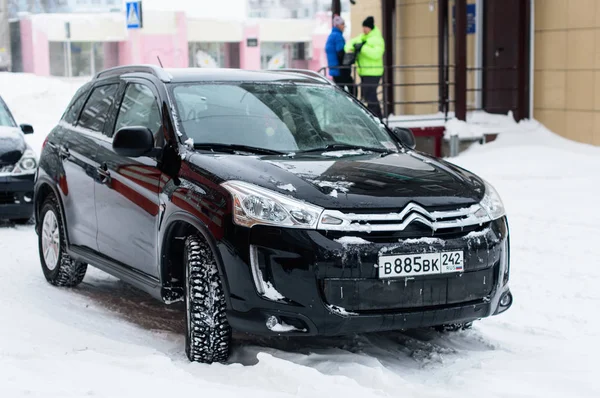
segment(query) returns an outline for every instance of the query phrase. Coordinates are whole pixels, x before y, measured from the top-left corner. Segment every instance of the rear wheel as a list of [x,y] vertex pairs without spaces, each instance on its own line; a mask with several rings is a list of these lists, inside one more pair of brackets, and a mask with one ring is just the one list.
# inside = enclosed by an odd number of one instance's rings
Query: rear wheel
[[73,287],[78,285],[84,278],[87,268],[87,264],[73,260],[66,252],[65,230],[61,220],[59,206],[55,198],[51,196],[46,199],[43,205],[40,213],[41,227],[38,237],[38,245],[41,264],[44,275],[48,282],[54,285],[64,287]]
[[197,236],[190,236],[185,240],[184,253],[186,312],[187,316],[186,323],[186,353],[190,361],[208,363],[225,361],[229,358],[231,335],[231,330],[226,317],[226,306],[225,297],[214,254],[204,240]]

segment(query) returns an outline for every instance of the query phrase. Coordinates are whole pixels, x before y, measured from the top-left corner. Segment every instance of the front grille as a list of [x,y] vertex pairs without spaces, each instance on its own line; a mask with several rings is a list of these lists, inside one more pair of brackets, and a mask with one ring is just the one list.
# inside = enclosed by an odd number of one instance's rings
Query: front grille
[[458,239],[465,237],[468,233],[483,231],[490,227],[490,222],[481,225],[477,224],[468,226],[435,230],[435,231],[428,227],[420,223],[413,223],[408,227],[403,230],[393,231],[352,232],[338,231],[319,231],[329,239],[334,240],[350,236],[359,237],[373,243],[396,243],[401,240],[407,239],[430,238],[436,238],[445,240]]
[[7,173],[12,173],[13,169],[14,169],[14,165],[0,165],[0,174]]
[[15,194],[11,192],[0,192],[0,205],[11,204],[15,203]]
[[427,276],[410,279],[404,278],[392,280],[370,279],[354,279],[326,278],[321,281],[321,288],[327,304],[338,306],[347,310],[364,314],[382,312],[424,310],[428,308],[449,306],[485,300],[491,293],[496,283],[498,266],[484,270],[444,276]]
[[367,213],[361,212],[348,213],[335,210],[325,210],[322,215],[318,226],[318,230],[331,231],[360,232],[396,232],[414,229],[419,227],[424,228],[431,234],[440,231],[462,229],[481,225],[491,221],[486,212],[477,204],[462,208],[438,210],[428,210],[414,203],[410,203],[399,212],[371,212]]

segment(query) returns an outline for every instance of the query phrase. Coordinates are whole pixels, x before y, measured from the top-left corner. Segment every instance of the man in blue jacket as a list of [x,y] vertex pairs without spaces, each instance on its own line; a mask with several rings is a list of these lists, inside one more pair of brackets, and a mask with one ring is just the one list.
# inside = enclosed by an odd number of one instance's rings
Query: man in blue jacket
[[356,88],[351,73],[351,65],[345,66],[343,64],[345,40],[343,36],[343,32],[345,28],[345,22],[342,17],[336,15],[333,19],[333,26],[332,31],[327,40],[325,48],[329,70],[329,74],[337,85],[343,89],[346,89],[350,94],[355,95]]

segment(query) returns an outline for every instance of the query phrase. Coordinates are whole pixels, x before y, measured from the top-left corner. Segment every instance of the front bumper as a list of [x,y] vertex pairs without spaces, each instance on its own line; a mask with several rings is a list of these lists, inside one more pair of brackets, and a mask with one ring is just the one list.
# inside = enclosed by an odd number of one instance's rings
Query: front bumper
[[[502,218],[469,232],[465,231],[432,240],[396,239],[392,241],[381,237],[372,237],[370,244],[343,244],[336,241],[338,235],[316,231],[294,230],[266,227],[255,227],[251,230],[234,227],[232,242],[219,244],[229,296],[228,319],[233,328],[240,331],[268,335],[339,335],[353,333],[408,329],[471,321],[500,313],[508,309],[513,301],[508,285],[509,267],[509,234],[506,219]],[[376,266],[380,253],[392,254],[434,252],[448,250],[464,250],[464,273],[380,280]],[[281,328],[272,330],[265,325],[270,317],[275,317],[279,323],[287,325],[284,334]],[[259,295],[258,276],[267,288],[266,294]],[[248,248],[254,246],[257,254],[252,261]],[[261,271],[253,274],[251,262]]]
[[15,176],[8,176],[0,177],[0,219],[23,219],[30,218],[33,214],[33,198],[34,176],[32,173],[31,175]]

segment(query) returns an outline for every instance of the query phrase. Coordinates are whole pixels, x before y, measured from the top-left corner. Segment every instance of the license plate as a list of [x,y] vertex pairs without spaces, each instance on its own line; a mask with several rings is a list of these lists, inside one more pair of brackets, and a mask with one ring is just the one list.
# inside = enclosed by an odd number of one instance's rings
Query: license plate
[[383,256],[379,257],[379,278],[385,279],[386,278],[407,277],[462,272],[464,271],[464,255],[462,251],[450,251],[446,252],[397,255]]

